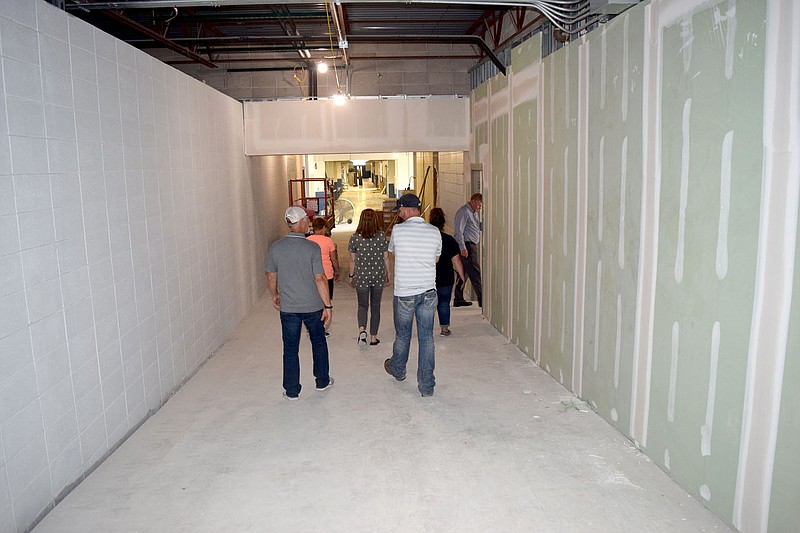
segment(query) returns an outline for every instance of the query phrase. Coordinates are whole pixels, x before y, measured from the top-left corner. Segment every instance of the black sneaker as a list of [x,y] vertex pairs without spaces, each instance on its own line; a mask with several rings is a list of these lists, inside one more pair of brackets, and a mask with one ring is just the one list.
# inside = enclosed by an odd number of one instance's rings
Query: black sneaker
[[299,400],[299,396],[290,396],[284,391],[283,393],[283,397],[290,401],[295,401]]
[[386,372],[392,376],[398,381],[402,381],[406,379],[406,377],[405,372],[402,376],[398,376],[393,373],[390,367],[390,364],[391,358],[389,358],[385,360],[384,364],[384,368]]
[[329,383],[326,386],[322,387],[317,386],[316,389],[316,390],[321,391],[327,390],[328,389],[334,385],[334,380],[331,376],[329,379]]
[[462,302],[456,302],[452,305],[455,307],[472,306],[473,304],[473,302],[469,301],[466,301]]

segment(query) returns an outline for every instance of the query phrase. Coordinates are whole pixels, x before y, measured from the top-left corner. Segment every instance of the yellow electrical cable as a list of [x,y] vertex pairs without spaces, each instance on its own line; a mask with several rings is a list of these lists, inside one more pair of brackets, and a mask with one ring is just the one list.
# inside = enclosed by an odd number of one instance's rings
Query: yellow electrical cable
[[332,60],[334,71],[337,88],[337,92],[341,92],[341,88],[339,83],[338,74],[336,67],[336,54],[334,50],[332,38],[332,34],[330,20],[330,15],[328,7],[328,3],[326,0],[325,4],[326,14],[326,20],[328,29],[329,39],[332,55]]
[[[293,76],[296,81],[302,86],[304,82],[306,74],[305,68],[301,67],[295,66],[293,70]],[[299,68],[300,68],[302,78],[298,76],[297,71],[298,67]]]

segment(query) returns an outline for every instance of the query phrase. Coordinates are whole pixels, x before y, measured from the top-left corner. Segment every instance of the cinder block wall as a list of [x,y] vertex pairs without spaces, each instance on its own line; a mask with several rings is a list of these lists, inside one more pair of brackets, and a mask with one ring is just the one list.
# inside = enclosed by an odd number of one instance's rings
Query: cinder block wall
[[465,160],[468,160],[464,152],[438,152],[438,197],[437,206],[444,210],[446,219],[446,229],[451,235],[456,210],[466,202],[471,194],[469,190],[469,172],[465,168]]
[[41,0],[3,0],[0,4],[0,334],[0,532],[24,531],[153,412],[219,347],[264,290],[263,260],[268,243],[285,233],[281,212],[288,200],[285,182],[295,158],[262,158],[248,163],[243,150],[242,104],[109,36]]
[[793,531],[800,522],[797,444],[800,440],[800,418],[795,407],[800,399],[800,275],[797,237],[800,190],[800,81],[800,7],[793,2],[762,0],[750,2],[657,0],[639,5],[543,60],[537,38],[515,48],[509,76],[492,79],[472,93],[473,162],[483,164],[485,220],[485,313],[495,325],[561,383],[588,402],[677,481],[729,524],[743,531]]
[[253,280],[255,294],[262,295],[267,290],[264,268],[269,245],[287,234],[287,229],[283,214],[289,203],[288,180],[302,176],[302,156],[256,156],[248,158],[250,173],[250,193],[254,203],[255,223],[240,229],[248,234],[246,241],[253,244],[253,256],[258,269]]

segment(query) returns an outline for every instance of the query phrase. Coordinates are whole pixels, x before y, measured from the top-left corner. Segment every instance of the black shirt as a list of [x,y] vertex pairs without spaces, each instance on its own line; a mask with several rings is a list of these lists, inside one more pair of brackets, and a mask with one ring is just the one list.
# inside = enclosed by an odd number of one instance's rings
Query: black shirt
[[455,239],[451,235],[441,232],[442,244],[442,251],[439,259],[436,265],[436,287],[451,286],[455,284],[455,275],[452,263],[452,258],[460,253],[459,247]]

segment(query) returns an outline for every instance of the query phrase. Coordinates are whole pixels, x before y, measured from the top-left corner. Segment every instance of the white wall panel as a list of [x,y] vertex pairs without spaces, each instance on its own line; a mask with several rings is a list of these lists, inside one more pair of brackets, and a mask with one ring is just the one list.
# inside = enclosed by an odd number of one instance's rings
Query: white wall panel
[[304,154],[362,152],[443,151],[467,151],[469,147],[469,100],[464,98],[350,100],[341,106],[335,106],[331,100],[318,100],[279,102],[248,102],[244,104],[245,130],[245,150],[248,155],[261,155],[297,153],[299,146]]
[[[267,173],[249,164],[243,152],[242,104],[105,34],[41,0],[3,0],[0,7],[0,397],[0,531],[27,531],[40,515],[111,452],[218,348],[264,290],[263,260],[268,244],[286,231],[278,222],[287,201],[285,182],[291,157],[280,159],[281,172]],[[272,200],[253,201],[254,190],[269,191]]]

